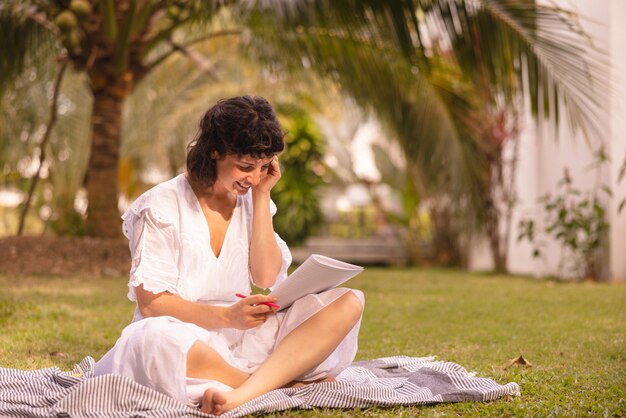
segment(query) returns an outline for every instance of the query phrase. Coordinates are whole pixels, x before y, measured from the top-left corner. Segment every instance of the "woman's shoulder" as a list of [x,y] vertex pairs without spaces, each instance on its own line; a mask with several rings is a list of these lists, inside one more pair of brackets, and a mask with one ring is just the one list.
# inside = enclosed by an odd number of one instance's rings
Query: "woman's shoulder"
[[162,223],[171,223],[179,217],[175,215],[180,209],[180,201],[186,199],[184,184],[186,181],[183,173],[171,179],[158,184],[143,193],[131,204],[122,217],[124,219],[133,216],[140,217],[144,211],[148,211],[158,221]]
[[166,181],[160,183],[149,189],[146,193],[150,195],[154,199],[162,199],[165,201],[176,201],[185,198],[185,194],[187,181],[184,172]]

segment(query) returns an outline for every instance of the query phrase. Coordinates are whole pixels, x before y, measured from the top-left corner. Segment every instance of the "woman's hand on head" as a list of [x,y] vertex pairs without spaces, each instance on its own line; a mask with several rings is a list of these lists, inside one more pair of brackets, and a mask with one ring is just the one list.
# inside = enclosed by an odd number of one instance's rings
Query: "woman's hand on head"
[[268,316],[274,314],[277,308],[273,308],[261,303],[266,302],[276,303],[277,298],[264,295],[252,295],[239,301],[228,308],[228,318],[231,328],[242,329],[248,329],[256,327],[262,324],[267,320]]
[[262,177],[258,185],[254,186],[255,191],[269,193],[273,187],[274,187],[281,177],[281,173],[279,161],[277,156],[274,156],[270,162],[266,173]]

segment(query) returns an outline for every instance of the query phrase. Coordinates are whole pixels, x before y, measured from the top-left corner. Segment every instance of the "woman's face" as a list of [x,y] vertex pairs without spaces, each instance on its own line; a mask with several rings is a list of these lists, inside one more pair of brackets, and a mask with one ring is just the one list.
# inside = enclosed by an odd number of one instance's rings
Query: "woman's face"
[[215,185],[235,195],[245,195],[251,187],[258,185],[261,180],[267,175],[273,156],[265,158],[256,158],[249,156],[226,155],[223,159],[217,159],[217,179]]

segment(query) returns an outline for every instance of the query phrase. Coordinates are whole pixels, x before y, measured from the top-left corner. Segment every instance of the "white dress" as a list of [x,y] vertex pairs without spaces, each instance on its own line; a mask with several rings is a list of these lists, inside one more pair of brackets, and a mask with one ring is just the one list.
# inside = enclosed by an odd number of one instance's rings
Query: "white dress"
[[[123,215],[123,232],[128,239],[132,257],[128,297],[136,302],[135,287],[143,283],[144,289],[156,293],[167,291],[190,301],[222,306],[227,306],[236,302],[236,293],[250,294],[251,290],[251,279],[248,263],[248,256],[253,210],[251,192],[238,198],[219,256],[215,256],[210,245],[209,228],[199,203],[184,174],[156,186],[139,197]],[[231,365],[247,373],[253,373],[283,338],[304,321],[348,291],[352,291],[364,302],[362,292],[339,287],[316,295],[309,295],[297,301],[289,308],[269,317],[261,326],[247,330],[226,328],[209,330],[168,316],[143,318],[136,306],[132,323],[125,328],[115,345],[95,366],[95,375],[114,373],[127,376],[138,382],[189,404],[197,404],[207,387],[230,388],[220,382],[186,377],[186,357],[189,349],[197,340],[206,343]],[[297,379],[305,381],[337,375],[353,361],[357,348],[360,319],[343,341],[327,359]],[[285,242],[276,234],[276,241],[282,253],[282,264],[277,283],[286,278],[291,255]],[[276,207],[272,201],[270,211],[273,217]]]

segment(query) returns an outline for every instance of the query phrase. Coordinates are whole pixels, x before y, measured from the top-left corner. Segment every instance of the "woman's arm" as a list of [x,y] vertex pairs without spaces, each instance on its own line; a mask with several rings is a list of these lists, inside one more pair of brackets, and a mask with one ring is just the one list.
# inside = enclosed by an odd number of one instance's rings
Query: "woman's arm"
[[226,307],[214,306],[187,301],[176,295],[167,292],[153,293],[144,289],[142,284],[135,288],[137,303],[143,317],[171,316],[185,322],[193,323],[205,329],[226,328],[248,329],[261,325],[274,310],[260,302],[276,302],[276,298],[263,295],[254,295],[241,300],[234,304]]
[[254,283],[258,286],[264,288],[272,286],[275,282],[282,265],[282,254],[276,240],[270,210],[270,193],[271,189],[281,177],[280,169],[277,157],[274,157],[270,164],[267,174],[261,181],[258,186],[253,187],[253,211],[252,230],[249,259],[250,270]]

